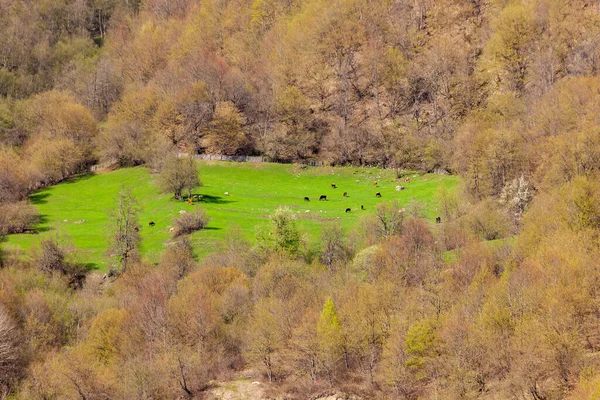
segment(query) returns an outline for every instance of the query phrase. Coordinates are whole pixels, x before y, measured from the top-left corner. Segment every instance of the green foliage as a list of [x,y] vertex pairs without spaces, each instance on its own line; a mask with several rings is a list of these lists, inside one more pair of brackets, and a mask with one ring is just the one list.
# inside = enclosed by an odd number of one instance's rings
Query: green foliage
[[[438,340],[433,323],[429,320],[423,320],[410,327],[406,335],[406,350],[409,357],[406,362],[406,365],[417,372],[423,368],[429,357],[433,356],[437,353]],[[421,376],[424,377],[421,372]]]
[[324,340],[331,340],[332,346],[337,346],[340,339],[340,321],[332,299],[328,297],[320,314],[317,327],[317,335]]
[[302,249],[302,237],[301,232],[298,228],[296,223],[297,217],[290,208],[282,207],[275,210],[270,217],[270,223],[266,226],[257,228],[257,240],[261,248],[286,253],[293,257],[298,255]]
[[122,329],[126,314],[125,310],[111,308],[106,310],[97,316],[93,321],[87,336],[86,343],[87,350],[95,361],[105,364],[109,364],[115,360],[120,350],[121,342]]
[[319,348],[319,356],[322,366],[326,372],[331,383],[337,367],[341,360],[343,349],[343,334],[337,311],[331,297],[328,297],[319,316],[317,327],[317,337]]

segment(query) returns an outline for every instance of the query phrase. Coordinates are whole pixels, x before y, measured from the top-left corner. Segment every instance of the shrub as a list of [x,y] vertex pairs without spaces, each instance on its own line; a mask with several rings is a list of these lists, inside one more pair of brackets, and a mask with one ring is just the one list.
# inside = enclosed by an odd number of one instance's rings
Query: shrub
[[185,213],[180,216],[174,220],[174,230],[172,233],[174,237],[186,234],[190,234],[196,231],[203,229],[207,225],[210,220],[206,215],[203,210],[198,209],[192,213]]
[[17,203],[12,203],[0,205],[0,235],[16,233],[23,233],[39,221],[39,213],[35,207],[24,202]]
[[57,272],[68,277],[72,286],[81,287],[86,271],[84,266],[78,263],[70,262],[67,258],[67,250],[60,245],[59,241],[54,238],[49,238],[41,241],[39,249],[34,250],[34,262],[41,271],[50,273]]
[[29,167],[25,161],[13,150],[0,147],[0,203],[7,203],[19,201],[24,199],[33,185],[33,182]]
[[493,240],[502,238],[508,236],[510,233],[510,222],[508,216],[495,206],[491,200],[487,200],[481,202],[475,206],[467,217],[467,220],[472,232],[481,239],[486,240]]

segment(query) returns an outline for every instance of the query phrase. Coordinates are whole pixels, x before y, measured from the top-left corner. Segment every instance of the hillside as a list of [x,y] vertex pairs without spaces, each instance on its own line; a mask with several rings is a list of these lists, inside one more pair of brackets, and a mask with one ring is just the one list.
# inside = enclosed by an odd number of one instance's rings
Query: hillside
[[[244,396],[283,399],[323,398],[429,400],[480,399],[551,400],[600,399],[600,1],[585,0],[0,0],[0,400],[195,399]],[[263,157],[278,163],[197,162],[183,155]]]

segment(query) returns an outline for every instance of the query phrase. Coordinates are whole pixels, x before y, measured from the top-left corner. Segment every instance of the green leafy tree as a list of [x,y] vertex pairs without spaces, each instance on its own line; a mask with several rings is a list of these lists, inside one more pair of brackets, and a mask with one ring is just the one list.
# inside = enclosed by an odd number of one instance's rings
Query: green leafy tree
[[342,329],[336,309],[330,296],[326,301],[320,314],[317,326],[317,335],[319,346],[319,355],[322,366],[329,378],[330,384],[333,384],[334,375],[343,355],[343,349],[342,345],[343,337]]
[[258,228],[257,239],[260,247],[265,250],[269,250],[279,252],[284,252],[292,256],[297,256],[300,252],[302,248],[303,242],[301,233],[296,223],[296,216],[291,209],[284,207],[280,207],[271,215],[269,224]]
[[436,347],[438,340],[433,324],[430,320],[423,320],[411,326],[406,335],[406,351],[409,357],[406,361],[406,365],[415,372],[418,378],[425,378],[426,374],[424,369],[428,360],[437,353]]

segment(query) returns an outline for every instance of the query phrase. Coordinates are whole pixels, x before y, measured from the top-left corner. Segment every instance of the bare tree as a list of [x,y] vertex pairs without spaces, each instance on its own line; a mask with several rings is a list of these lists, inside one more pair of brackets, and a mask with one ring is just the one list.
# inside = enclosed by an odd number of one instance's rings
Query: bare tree
[[21,350],[18,344],[20,339],[18,330],[16,325],[3,306],[0,303],[0,398],[4,398],[10,394],[12,387],[20,376],[22,371],[21,369],[24,365]]
[[198,172],[193,157],[183,159],[179,158],[175,155],[172,155],[165,160],[158,178],[159,185],[164,192],[171,192],[177,200],[181,201],[183,200],[182,191],[187,188],[188,198],[191,196],[191,190],[193,187],[201,185],[201,183],[198,177]]
[[140,241],[138,220],[137,216],[140,210],[139,205],[133,196],[129,188],[122,188],[117,197],[115,207],[109,213],[109,255],[116,257],[121,265],[121,272],[125,272],[129,261],[134,254]]
[[388,238],[395,234],[401,233],[404,220],[404,210],[399,207],[397,200],[392,202],[382,202],[377,207],[376,216],[378,232],[381,237]]
[[344,240],[344,233],[342,229],[339,225],[331,225],[324,227],[321,236],[322,249],[321,258],[321,262],[327,266],[328,270],[331,270],[336,262],[345,261],[350,257],[349,251]]

